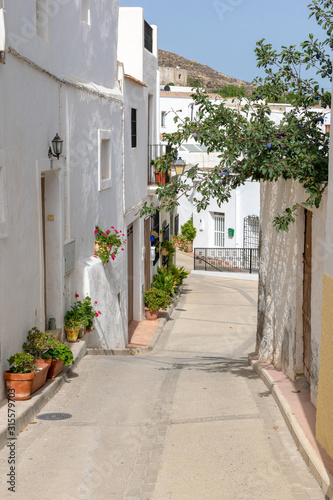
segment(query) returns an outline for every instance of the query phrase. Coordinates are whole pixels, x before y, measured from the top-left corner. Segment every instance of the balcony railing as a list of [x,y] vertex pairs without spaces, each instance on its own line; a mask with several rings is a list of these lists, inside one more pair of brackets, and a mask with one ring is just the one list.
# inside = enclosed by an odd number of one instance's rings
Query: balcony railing
[[[153,145],[149,145],[148,148],[148,184],[156,184],[157,180],[155,174],[154,167],[151,165],[151,161],[155,160],[159,157],[162,156],[168,152],[169,152],[169,147],[165,144],[155,144]],[[165,176],[165,183],[168,183],[170,179],[168,174],[166,171]]]
[[257,273],[259,270],[259,252],[257,248],[194,248],[194,269],[196,270],[225,272],[252,273]]

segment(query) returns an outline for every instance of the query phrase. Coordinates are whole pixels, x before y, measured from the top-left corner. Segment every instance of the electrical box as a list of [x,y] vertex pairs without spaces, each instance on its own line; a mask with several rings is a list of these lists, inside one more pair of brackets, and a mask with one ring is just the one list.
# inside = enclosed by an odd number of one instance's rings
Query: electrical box
[[235,230],[232,228],[228,228],[228,235],[230,238],[234,237]]

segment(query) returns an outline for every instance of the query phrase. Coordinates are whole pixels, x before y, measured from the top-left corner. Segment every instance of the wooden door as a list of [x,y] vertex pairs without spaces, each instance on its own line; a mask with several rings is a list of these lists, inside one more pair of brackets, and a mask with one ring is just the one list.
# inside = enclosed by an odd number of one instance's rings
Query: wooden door
[[144,220],[144,234],[145,256],[145,290],[149,290],[150,288],[151,283],[150,272],[150,239],[151,223],[151,219],[150,217]]
[[303,272],[304,273],[303,280],[303,306],[302,310],[303,314],[303,355],[304,375],[310,383],[311,371],[311,360],[312,356],[311,347],[311,293],[312,271],[312,212],[305,209],[305,234],[304,238],[305,242],[304,247],[303,261],[304,265]]
[[127,231],[127,245],[128,267],[128,326],[132,322],[133,318],[133,297],[134,289],[133,285],[134,279],[134,274],[133,251],[133,225],[129,225]]

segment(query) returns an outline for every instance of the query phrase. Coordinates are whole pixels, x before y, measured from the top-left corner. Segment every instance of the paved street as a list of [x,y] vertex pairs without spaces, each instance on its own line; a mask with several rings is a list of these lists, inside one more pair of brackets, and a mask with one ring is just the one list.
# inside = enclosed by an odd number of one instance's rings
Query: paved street
[[51,421],[36,419],[20,434],[16,444],[18,467],[16,496],[6,490],[9,448],[0,451],[1,469],[0,498],[55,500],[94,499],[145,500],[308,500],[325,499],[298,452],[276,405],[266,387],[247,364],[247,355],[254,350],[256,315],[257,282],[192,275],[188,278],[184,292],[153,353],[145,356],[86,356],[80,363],[71,379],[44,408],[41,414],[60,412],[72,416],[65,420]]

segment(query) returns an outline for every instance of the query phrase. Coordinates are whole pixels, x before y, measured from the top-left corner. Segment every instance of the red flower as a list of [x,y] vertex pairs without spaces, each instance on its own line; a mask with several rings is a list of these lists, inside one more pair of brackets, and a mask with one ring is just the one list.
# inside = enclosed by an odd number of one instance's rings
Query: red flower
[[102,314],[101,311],[98,311],[98,314]]
[[114,226],[111,226],[112,229],[114,229]]
[[100,315],[97,313],[94,314],[98,317]]
[[124,251],[124,248],[121,248],[122,251]]
[[91,330],[90,329],[86,329],[86,332],[91,332]]
[[75,294],[75,297],[78,298],[79,296],[79,294]]
[[97,304],[97,301],[95,301],[95,304]]

